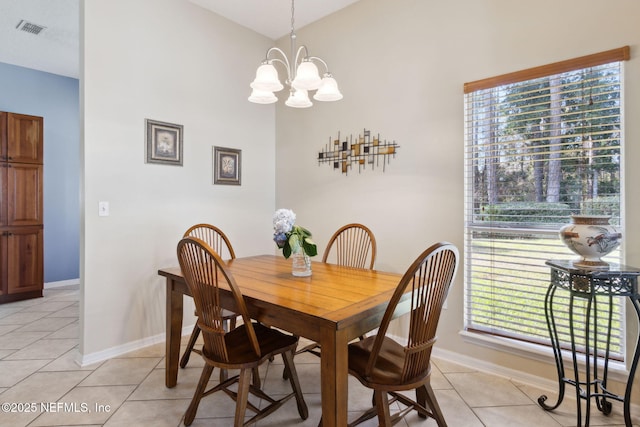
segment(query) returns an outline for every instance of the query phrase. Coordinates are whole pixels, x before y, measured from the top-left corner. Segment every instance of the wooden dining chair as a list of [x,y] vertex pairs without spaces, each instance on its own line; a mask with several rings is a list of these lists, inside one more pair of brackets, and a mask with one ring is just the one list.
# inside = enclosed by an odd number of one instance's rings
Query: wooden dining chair
[[[185,237],[178,243],[177,254],[180,266],[186,282],[193,297],[198,315],[198,324],[204,340],[202,354],[205,364],[193,397],[185,415],[184,424],[188,426],[193,422],[200,402],[203,397],[222,390],[236,401],[234,426],[248,425],[265,417],[273,412],[292,397],[296,398],[299,415],[304,421],[308,416],[308,409],[303,397],[293,359],[298,338],[276,330],[250,320],[241,291],[219,255],[203,240],[192,237]],[[251,383],[251,373],[269,358],[281,354],[285,365],[289,373],[289,381],[293,392],[276,400]],[[238,314],[242,319],[242,324],[229,331],[223,327],[224,319],[221,304],[221,288],[230,290]],[[210,377],[215,367],[222,369],[238,369],[240,373],[207,389]],[[261,399],[261,409],[248,401],[249,393]],[[256,413],[251,419],[245,421],[245,413],[247,408]],[[230,388],[237,383],[237,389]]]
[[[367,227],[358,223],[350,223],[339,228],[330,238],[323,255],[322,262],[357,268],[369,269],[373,269],[375,263],[377,250],[376,240],[372,231]],[[296,354],[301,354],[307,352],[320,357],[320,346],[318,342],[313,342],[296,351]],[[283,377],[287,378],[287,371],[283,371]],[[364,340],[364,335],[359,338]]]
[[369,228],[361,224],[356,223],[352,223],[343,226],[337,230],[329,240],[321,261],[351,267],[373,269],[375,263],[377,250],[375,237]]
[[[183,237],[189,236],[198,238],[208,244],[223,259],[235,259],[236,255],[229,239],[223,231],[214,225],[201,223],[192,226],[184,233]],[[180,361],[180,367],[184,368],[188,363],[191,353],[201,354],[201,350],[195,346],[201,330],[196,322],[190,337],[185,351]],[[230,330],[235,328],[238,315],[232,311],[223,309],[222,315],[224,320],[224,327]],[[254,385],[260,387],[260,378],[257,369],[254,375]],[[220,371],[220,380],[223,381],[227,378],[227,372],[225,368]],[[197,317],[197,309],[195,314]]]
[[[208,224],[197,224],[192,226],[184,233],[183,237],[191,236],[198,238],[206,243],[217,253],[224,259],[236,259],[235,253],[228,237],[218,227]],[[191,352],[201,354],[201,352],[195,345],[200,333],[200,330],[196,322],[192,332],[185,351],[180,361],[180,367],[184,368],[188,363]],[[235,328],[237,314],[231,311],[225,309],[223,312],[223,317],[225,325],[229,330]]]
[[[450,286],[454,279],[458,266],[459,254],[457,248],[449,243],[437,243],[426,250],[418,257],[405,273],[389,302],[380,326],[376,335],[349,344],[348,351],[349,373],[359,380],[364,386],[374,390],[374,406],[351,424],[353,426],[377,415],[380,426],[391,426],[401,419],[412,410],[416,410],[421,418],[433,417],[439,427],[447,427],[430,382],[431,367],[430,358],[433,346],[436,341],[436,331],[442,308]],[[397,306],[400,302],[410,304],[408,342],[403,346],[385,335]],[[392,416],[390,412],[390,404],[397,401],[406,406]],[[400,391],[415,390],[416,396],[415,401]]]

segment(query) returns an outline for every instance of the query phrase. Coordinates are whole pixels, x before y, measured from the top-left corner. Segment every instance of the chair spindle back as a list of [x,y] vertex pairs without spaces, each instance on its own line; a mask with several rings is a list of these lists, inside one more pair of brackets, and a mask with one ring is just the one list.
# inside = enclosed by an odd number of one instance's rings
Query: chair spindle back
[[429,365],[432,348],[437,339],[436,332],[441,312],[451,284],[457,271],[459,255],[457,248],[452,243],[436,243],[422,253],[409,268],[401,280],[387,308],[377,335],[369,361],[367,369],[371,372],[376,363],[377,356],[395,309],[407,291],[411,291],[409,295],[411,307],[409,333],[407,343],[405,347],[405,357],[402,377],[403,381],[408,381],[429,371]]
[[187,230],[182,237],[186,237],[190,236],[198,238],[206,243],[223,259],[235,259],[236,256],[230,241],[223,231],[217,227],[209,224],[195,224]]
[[216,252],[206,243],[202,240],[194,237],[185,237],[178,244],[177,250],[178,258],[182,272],[193,297],[198,315],[198,325],[203,333],[204,349],[208,357],[224,362],[229,362],[228,353],[224,337],[227,332],[224,330],[220,290],[221,285],[230,289],[234,298],[238,315],[241,315],[256,354],[260,354],[258,342],[254,331],[241,293],[234,279],[226,269],[224,262]]
[[344,226],[337,230],[330,239],[323,256],[322,262],[327,262],[335,258],[335,263],[339,265],[361,268],[373,269],[376,257],[376,243],[375,238],[370,229],[361,224],[353,223]]

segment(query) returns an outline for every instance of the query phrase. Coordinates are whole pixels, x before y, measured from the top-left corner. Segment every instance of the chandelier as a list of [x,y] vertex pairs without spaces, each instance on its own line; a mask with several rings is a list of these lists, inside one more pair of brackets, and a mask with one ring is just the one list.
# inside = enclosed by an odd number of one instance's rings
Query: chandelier
[[[299,108],[307,108],[313,105],[309,98],[308,91],[317,90],[312,99],[319,101],[336,101],[344,98],[338,88],[337,82],[329,71],[326,62],[319,57],[309,56],[307,47],[303,45],[296,50],[296,37],[294,29],[294,0],[291,1],[291,30],[290,34],[291,54],[291,62],[284,51],[276,47],[272,47],[268,50],[264,59],[256,72],[256,79],[249,85],[253,89],[248,101],[260,104],[268,104],[277,102],[278,98],[273,94],[284,88],[274,64],[279,63],[285,67],[287,74],[285,83],[290,87],[289,96],[285,104],[290,107]],[[320,79],[317,63],[324,67],[324,74]]]

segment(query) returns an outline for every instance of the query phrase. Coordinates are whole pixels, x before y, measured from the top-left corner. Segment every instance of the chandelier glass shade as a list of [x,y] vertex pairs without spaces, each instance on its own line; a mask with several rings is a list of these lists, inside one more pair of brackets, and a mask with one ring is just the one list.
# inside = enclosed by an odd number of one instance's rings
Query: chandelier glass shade
[[[271,47],[267,52],[265,58],[257,69],[255,79],[250,85],[252,92],[248,99],[251,102],[261,104],[275,103],[278,99],[274,93],[282,90],[285,86],[281,83],[275,64],[283,65],[287,73],[285,84],[289,86],[289,96],[284,105],[296,108],[307,108],[313,105],[309,98],[308,91],[317,91],[312,98],[318,101],[336,101],[343,98],[336,81],[331,74],[325,61],[318,57],[309,56],[306,46],[302,45],[296,50],[296,36],[294,30],[294,0],[292,0],[291,11],[291,31],[290,35],[291,47],[291,61],[284,51],[276,47]],[[322,66],[324,71],[321,78],[318,65]]]

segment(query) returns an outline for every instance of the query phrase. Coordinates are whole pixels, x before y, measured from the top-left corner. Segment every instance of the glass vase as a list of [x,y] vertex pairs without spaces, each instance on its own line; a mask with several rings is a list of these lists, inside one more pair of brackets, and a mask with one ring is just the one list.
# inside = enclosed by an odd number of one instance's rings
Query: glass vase
[[312,272],[311,267],[311,262],[309,256],[302,250],[300,250],[291,254],[292,262],[292,276],[303,277],[311,276]]

